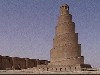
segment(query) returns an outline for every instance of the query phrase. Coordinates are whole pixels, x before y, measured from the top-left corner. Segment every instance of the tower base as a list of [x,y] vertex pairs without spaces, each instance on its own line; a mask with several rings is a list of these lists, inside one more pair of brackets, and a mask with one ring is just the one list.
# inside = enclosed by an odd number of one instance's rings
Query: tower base
[[74,71],[85,71],[89,68],[92,68],[91,65],[87,64],[83,64],[71,65],[54,65],[48,64],[50,65],[38,65],[37,68],[38,69],[42,71],[49,71],[54,72],[58,72],[63,71],[61,72]]

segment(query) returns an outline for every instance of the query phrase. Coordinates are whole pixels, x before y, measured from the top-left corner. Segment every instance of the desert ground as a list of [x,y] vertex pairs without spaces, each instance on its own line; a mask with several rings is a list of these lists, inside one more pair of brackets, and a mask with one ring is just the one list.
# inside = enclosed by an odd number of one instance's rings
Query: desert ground
[[32,69],[28,69],[18,70],[0,70],[0,74],[2,75],[3,74],[100,74],[100,68],[97,69],[97,71],[76,71],[62,72],[58,72],[44,71],[38,71],[34,70],[31,68]]

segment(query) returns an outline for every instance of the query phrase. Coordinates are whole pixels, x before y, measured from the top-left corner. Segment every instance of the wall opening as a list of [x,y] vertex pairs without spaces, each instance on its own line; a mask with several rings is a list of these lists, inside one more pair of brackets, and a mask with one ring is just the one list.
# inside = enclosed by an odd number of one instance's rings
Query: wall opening
[[60,68],[60,71],[62,71],[62,68]]
[[66,67],[65,70],[66,72]]
[[47,68],[47,70],[48,72],[49,68]]
[[76,71],[76,66],[75,69]]

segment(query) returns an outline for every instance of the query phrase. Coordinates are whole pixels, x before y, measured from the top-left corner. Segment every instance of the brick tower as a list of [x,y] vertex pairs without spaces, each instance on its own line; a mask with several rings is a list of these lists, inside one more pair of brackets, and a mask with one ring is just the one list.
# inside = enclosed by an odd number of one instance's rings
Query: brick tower
[[56,27],[56,31],[54,32],[56,32],[53,40],[53,48],[51,50],[51,63],[54,64],[59,65],[61,64],[68,65],[83,64],[84,62],[84,58],[85,57],[81,56],[81,44],[78,44],[78,33],[75,33],[75,24],[76,23],[72,22],[72,16],[73,15],[69,14],[69,6],[66,4],[65,4],[61,6],[60,9],[60,15],[58,19],[58,23]]
[[64,66],[73,65],[71,66],[75,65],[73,66],[77,65],[84,64],[84,58],[85,57],[81,56],[81,44],[78,44],[78,33],[75,33],[75,24],[72,20],[72,16],[73,15],[69,14],[69,6],[66,4],[65,4],[61,6],[60,9],[60,16],[58,17],[58,21],[57,25],[55,29],[55,35],[53,41],[53,47],[50,52],[50,58],[51,56],[50,60],[50,64],[53,65],[66,65]]

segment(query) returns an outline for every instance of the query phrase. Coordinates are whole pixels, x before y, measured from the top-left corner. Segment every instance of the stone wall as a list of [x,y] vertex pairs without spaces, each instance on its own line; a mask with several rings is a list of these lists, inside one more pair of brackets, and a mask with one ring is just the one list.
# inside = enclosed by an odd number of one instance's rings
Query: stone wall
[[46,65],[50,62],[47,60],[42,60],[36,59],[22,58],[16,57],[2,56],[0,54],[0,70],[12,69],[16,69],[20,70],[21,69],[25,69],[30,68],[37,67],[37,65]]
[[13,68],[16,69],[25,69],[26,67],[26,62],[25,58],[14,57],[12,58],[13,62]]
[[2,68],[2,56],[0,54],[0,71]]
[[8,56],[1,56],[1,58],[0,59],[1,59],[0,63],[1,65],[1,69],[3,70],[7,69],[11,69],[13,65],[12,58]]
[[26,61],[26,67],[29,68],[37,67],[37,63],[36,59],[31,59],[27,58],[25,59]]
[[91,68],[91,65],[87,64],[83,64],[69,65],[62,65],[64,64],[60,65],[54,65],[48,64],[50,65],[39,65],[35,68],[33,68],[38,70],[36,71],[45,71],[58,72],[62,72],[75,71],[83,71],[88,69]]
[[37,60],[37,65],[48,65],[49,61],[45,60]]

